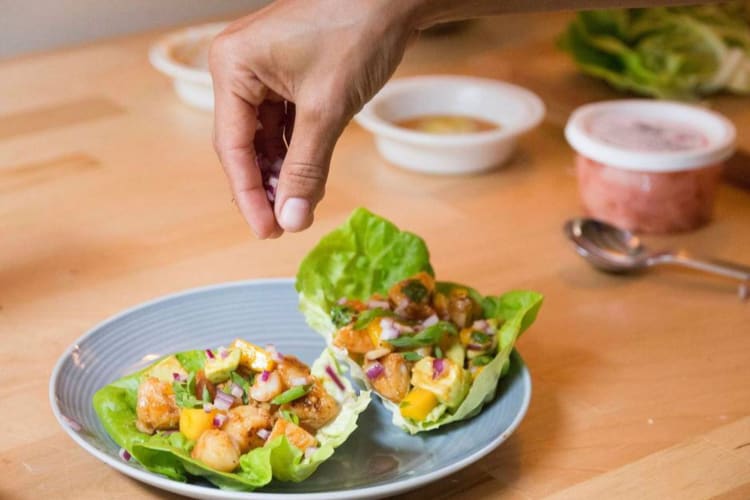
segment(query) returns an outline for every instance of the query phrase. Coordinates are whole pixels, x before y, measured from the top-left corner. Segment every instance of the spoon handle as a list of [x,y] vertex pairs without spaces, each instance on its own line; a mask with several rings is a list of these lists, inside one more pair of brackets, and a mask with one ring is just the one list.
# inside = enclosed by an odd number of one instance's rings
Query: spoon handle
[[693,269],[743,281],[750,281],[750,267],[730,262],[708,258],[698,258],[683,251],[659,255],[658,263],[679,265]]

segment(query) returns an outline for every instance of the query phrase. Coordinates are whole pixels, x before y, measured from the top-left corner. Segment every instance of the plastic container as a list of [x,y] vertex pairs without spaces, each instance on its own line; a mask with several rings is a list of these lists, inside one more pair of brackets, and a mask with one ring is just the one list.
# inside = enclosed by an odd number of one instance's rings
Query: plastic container
[[634,99],[601,102],[582,106],[573,113],[565,129],[566,138],[577,154],[576,165],[580,195],[585,209],[591,216],[633,231],[649,233],[664,233],[693,230],[711,219],[723,162],[734,150],[736,131],[731,122],[718,113],[695,106],[673,102]]

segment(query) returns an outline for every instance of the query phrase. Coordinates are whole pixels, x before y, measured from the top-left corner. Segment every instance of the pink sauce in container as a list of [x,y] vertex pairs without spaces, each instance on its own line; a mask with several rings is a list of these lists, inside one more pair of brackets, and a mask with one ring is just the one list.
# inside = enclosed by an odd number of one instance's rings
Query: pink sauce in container
[[567,123],[565,134],[569,143],[577,152],[576,167],[580,193],[585,210],[594,217],[633,231],[652,233],[663,233],[692,230],[708,222],[711,218],[716,193],[724,160],[733,153],[736,133],[733,124],[720,114],[694,106],[673,102],[634,99],[601,102],[582,106],[575,111]]

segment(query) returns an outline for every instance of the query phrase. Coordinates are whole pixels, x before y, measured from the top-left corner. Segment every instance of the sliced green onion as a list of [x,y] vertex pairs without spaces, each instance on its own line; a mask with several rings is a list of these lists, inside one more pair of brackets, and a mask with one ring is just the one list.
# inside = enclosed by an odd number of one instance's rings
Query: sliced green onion
[[271,400],[271,403],[275,405],[280,405],[288,403],[304,396],[311,390],[312,384],[308,384],[306,385],[301,385],[293,387],[282,393],[277,396]]
[[423,356],[416,352],[411,351],[402,353],[403,358],[407,361],[414,362],[421,360]]

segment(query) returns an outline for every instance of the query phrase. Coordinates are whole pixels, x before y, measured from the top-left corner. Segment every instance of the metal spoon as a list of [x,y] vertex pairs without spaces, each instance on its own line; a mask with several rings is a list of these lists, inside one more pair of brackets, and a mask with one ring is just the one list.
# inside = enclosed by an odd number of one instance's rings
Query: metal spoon
[[564,230],[568,238],[575,244],[577,252],[596,267],[607,272],[622,273],[637,271],[656,265],[663,264],[677,265],[739,280],[745,288],[750,279],[750,267],[719,260],[692,256],[683,250],[671,251],[650,251],[632,233],[604,222],[589,218],[574,218],[565,223]]

